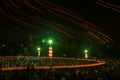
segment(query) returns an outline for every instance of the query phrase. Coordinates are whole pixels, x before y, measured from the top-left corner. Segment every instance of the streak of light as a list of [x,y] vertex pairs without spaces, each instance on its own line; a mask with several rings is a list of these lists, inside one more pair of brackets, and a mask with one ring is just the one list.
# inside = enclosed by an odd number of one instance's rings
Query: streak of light
[[119,6],[112,4],[106,2],[101,0],[99,0],[95,2],[97,4],[110,9],[116,12],[120,13],[120,6]]
[[[99,27],[93,24],[86,21],[80,16],[72,11],[69,10],[50,1],[46,0],[47,1],[41,0],[34,0],[35,3],[39,5],[42,9],[37,6],[34,4],[29,0],[12,0],[4,1],[6,0],[1,0],[1,1],[3,4],[3,6],[0,6],[0,12],[17,23],[21,23],[21,25],[25,26],[25,27],[34,29],[39,27],[38,24],[41,24],[46,25],[50,28],[54,29],[68,37],[72,39],[76,38],[83,38],[88,35],[89,37],[91,36],[98,40],[99,41],[103,43],[109,42],[113,40],[112,39],[106,35],[102,33]],[[50,15],[54,16],[56,15],[60,20],[67,21],[71,24],[72,23],[76,26],[78,26],[83,29],[85,30],[83,31],[79,31],[80,29],[79,30],[73,29],[71,25],[69,26],[65,24],[60,23],[56,23],[56,21],[52,21],[46,18],[43,17],[47,15],[47,16]],[[25,10],[29,10],[28,12]],[[32,13],[35,12],[36,14]],[[41,27],[40,30],[42,30]],[[75,26],[74,28],[76,28]]]

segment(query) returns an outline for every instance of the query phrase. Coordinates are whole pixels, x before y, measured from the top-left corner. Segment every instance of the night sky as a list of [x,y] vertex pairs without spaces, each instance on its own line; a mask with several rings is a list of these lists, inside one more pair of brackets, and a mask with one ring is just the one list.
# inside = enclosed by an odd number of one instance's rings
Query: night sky
[[[120,28],[120,8],[117,9],[117,11],[111,9],[100,5],[95,2],[98,0],[50,0],[54,2],[55,2],[55,3],[60,5],[76,13],[82,17],[87,21],[100,27],[105,34],[106,34],[114,40],[120,40],[120,30],[119,32]],[[24,34],[19,32],[18,30],[17,32],[16,26],[18,26],[22,28],[24,26],[20,24],[22,23],[19,23],[14,20],[12,20],[6,16],[0,13],[0,27],[1,25],[0,34],[1,37],[0,38],[4,38],[9,39],[13,37],[16,39],[23,37],[24,37]],[[119,6],[118,2],[120,2],[116,0],[118,4],[114,3],[115,4]],[[0,4],[2,7],[3,5],[4,4]],[[106,1],[108,0],[104,0],[102,1]],[[18,36],[21,35],[23,36]],[[110,2],[112,3],[114,2]]]
[[[86,20],[98,26],[105,31],[105,33],[111,37],[112,39],[117,40],[115,39],[120,40],[120,30],[119,32],[120,28],[120,9],[119,7],[119,12],[105,7],[97,4],[96,1],[98,0],[83,0],[85,1],[81,0],[71,0],[68,2],[67,0],[65,1],[66,0],[61,0],[61,2],[60,4],[72,10],[81,16],[85,18],[85,20]],[[115,1],[109,0],[107,1],[108,0],[102,0],[107,2],[110,1],[109,2],[111,1],[111,3],[120,6],[120,1],[118,0],[113,0]],[[58,4],[59,2],[60,0],[58,0]]]

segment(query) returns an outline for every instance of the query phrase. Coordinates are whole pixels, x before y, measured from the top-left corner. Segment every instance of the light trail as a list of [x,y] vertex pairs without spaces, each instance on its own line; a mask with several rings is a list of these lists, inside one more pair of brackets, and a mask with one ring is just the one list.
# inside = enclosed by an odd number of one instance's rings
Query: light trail
[[120,6],[115,5],[111,3],[109,3],[106,1],[101,0],[97,0],[96,2],[95,0],[95,3],[102,6],[112,10],[116,12],[120,13]]
[[[37,29],[39,28],[42,31],[40,32],[44,32],[44,30],[40,27],[37,25],[44,24],[42,25],[47,25],[48,28],[51,28],[57,31],[67,37],[71,39],[80,38],[84,38],[84,36],[88,37],[85,39],[93,41],[91,40],[94,40],[90,37],[93,37],[95,40],[100,42],[104,44],[108,43],[112,41],[112,39],[103,33],[102,33],[100,28],[97,26],[93,24],[88,22],[89,21],[83,20],[85,19],[74,12],[63,7],[54,3],[54,2],[46,0],[33,0],[35,1],[29,0],[1,0],[0,3],[4,5],[0,5],[0,13],[1,13],[9,18],[15,22],[20,24],[27,28],[36,30]],[[51,18],[57,18],[59,22],[53,19]],[[62,22],[66,22],[70,25],[68,25]],[[74,25],[74,30],[73,28]]]

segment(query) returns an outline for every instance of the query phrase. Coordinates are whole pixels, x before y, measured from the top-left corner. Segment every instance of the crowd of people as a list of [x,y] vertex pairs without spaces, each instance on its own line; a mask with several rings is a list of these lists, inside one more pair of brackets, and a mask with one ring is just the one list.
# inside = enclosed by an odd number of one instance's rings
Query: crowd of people
[[[119,75],[120,77],[120,60],[118,59],[104,59],[105,62],[106,60],[106,64],[101,66],[92,67],[80,68],[57,69],[53,68],[47,69],[35,69],[34,67],[30,67],[32,63],[33,64],[37,66],[40,65],[38,66],[47,65],[53,65],[52,63],[51,64],[49,59],[45,59],[43,60],[39,58],[8,58],[2,57],[1,56],[0,61],[2,61],[2,66],[0,67],[4,67],[19,66],[27,66],[27,68],[23,70],[14,70],[2,71],[1,69],[0,74],[0,80],[23,80],[21,79],[28,80],[120,80]],[[92,63],[88,61],[83,62],[85,61],[77,60],[79,61],[73,60],[67,60],[59,59],[57,60],[53,60],[51,61],[55,63],[54,64],[55,65],[67,65],[72,63],[73,65],[78,64],[83,64]],[[8,65],[5,64],[10,64]]]
[[22,67],[27,66],[35,66],[33,67],[38,66],[50,66],[54,65],[58,66],[67,65],[73,65],[80,64],[78,65],[83,64],[87,64],[96,63],[96,61],[90,61],[84,60],[70,59],[66,59],[60,58],[54,59],[54,57],[51,61],[49,57],[44,58],[40,57],[31,57],[19,56],[17,57],[0,57],[1,68],[2,67],[15,67],[20,66],[18,67],[24,66]]

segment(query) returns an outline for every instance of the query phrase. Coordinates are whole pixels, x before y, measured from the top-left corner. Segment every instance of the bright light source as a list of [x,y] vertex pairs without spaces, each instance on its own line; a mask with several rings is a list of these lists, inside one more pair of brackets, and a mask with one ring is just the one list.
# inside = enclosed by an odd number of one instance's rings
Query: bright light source
[[40,49],[42,48],[39,47],[37,48],[38,52],[38,57],[40,57]]
[[84,54],[85,58],[88,58],[88,50],[86,50],[88,49],[84,50],[85,56]]
[[48,54],[50,58],[51,60],[53,55],[53,50],[52,49],[54,48],[50,47],[49,48],[49,54]]
[[88,54],[85,54],[85,58],[88,58]]
[[83,51],[86,53],[89,51],[87,50]]
[[37,50],[40,50],[40,47],[38,47]]
[[53,42],[54,41],[50,40],[47,42],[51,45]]

